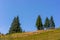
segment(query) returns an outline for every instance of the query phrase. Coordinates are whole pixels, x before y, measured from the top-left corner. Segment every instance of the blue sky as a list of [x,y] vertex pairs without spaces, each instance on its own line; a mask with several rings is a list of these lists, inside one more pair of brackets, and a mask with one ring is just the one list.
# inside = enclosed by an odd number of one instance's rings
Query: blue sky
[[57,28],[58,27],[60,26],[60,18],[59,20],[60,16],[59,13],[60,15],[60,0],[0,0],[0,32],[5,33],[7,33],[9,29],[11,24],[14,17],[18,15],[20,17],[20,21],[22,29],[26,31],[26,32],[31,31],[35,31],[36,30],[35,23],[38,15],[41,15],[43,23],[44,23],[46,17],[49,17],[49,19],[51,15],[52,16],[54,17],[54,20]]

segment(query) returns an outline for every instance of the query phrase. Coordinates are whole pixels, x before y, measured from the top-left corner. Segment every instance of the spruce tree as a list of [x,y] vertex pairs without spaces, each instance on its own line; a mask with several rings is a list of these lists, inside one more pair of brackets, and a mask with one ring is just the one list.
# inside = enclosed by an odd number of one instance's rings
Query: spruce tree
[[36,26],[38,30],[42,30],[43,28],[42,20],[40,16],[41,15],[39,15],[36,22]]
[[22,32],[22,30],[20,26],[19,19],[18,15],[17,17],[15,17],[12,23],[10,28],[9,33],[17,33]]
[[44,23],[44,28],[48,29],[50,27],[50,23],[48,17],[46,17],[45,24]]
[[55,28],[55,24],[53,18],[53,16],[51,16],[50,21],[50,28],[53,29]]

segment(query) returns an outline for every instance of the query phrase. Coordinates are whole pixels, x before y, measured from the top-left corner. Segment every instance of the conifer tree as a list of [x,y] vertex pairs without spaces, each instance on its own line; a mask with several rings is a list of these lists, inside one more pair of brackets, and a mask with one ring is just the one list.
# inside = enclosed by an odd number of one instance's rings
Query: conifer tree
[[36,26],[38,30],[42,30],[43,28],[42,20],[40,16],[41,15],[39,15],[36,22]]
[[15,17],[12,23],[10,28],[9,33],[17,33],[22,32],[22,30],[20,26],[19,19],[18,15],[17,17]]
[[48,18],[49,17],[46,17],[45,24],[44,23],[44,28],[48,29],[50,26],[50,22]]
[[55,24],[53,18],[53,16],[51,16],[50,21],[50,28],[53,29],[55,28]]

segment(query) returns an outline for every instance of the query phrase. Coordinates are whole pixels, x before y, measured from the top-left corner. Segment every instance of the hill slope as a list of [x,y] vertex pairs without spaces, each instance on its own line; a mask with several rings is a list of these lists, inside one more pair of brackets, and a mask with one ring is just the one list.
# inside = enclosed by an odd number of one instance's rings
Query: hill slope
[[7,35],[0,37],[0,39],[9,40],[60,40],[60,29],[56,29],[54,30],[42,30],[34,32],[21,33],[18,33]]

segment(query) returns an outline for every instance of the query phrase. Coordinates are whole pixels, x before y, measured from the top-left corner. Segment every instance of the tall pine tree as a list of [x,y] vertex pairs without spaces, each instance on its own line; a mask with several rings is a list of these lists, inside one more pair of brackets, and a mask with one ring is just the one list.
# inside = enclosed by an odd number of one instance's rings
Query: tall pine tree
[[36,22],[36,26],[38,30],[42,30],[43,28],[42,20],[40,16],[41,15],[39,15]]
[[44,28],[48,29],[50,27],[50,23],[48,17],[46,17],[45,24],[44,23]]
[[53,18],[53,16],[51,16],[50,21],[50,28],[53,29],[55,28],[55,24]]
[[19,19],[18,15],[17,17],[15,17],[12,23],[10,28],[9,33],[17,33],[22,32],[22,30],[20,26]]

